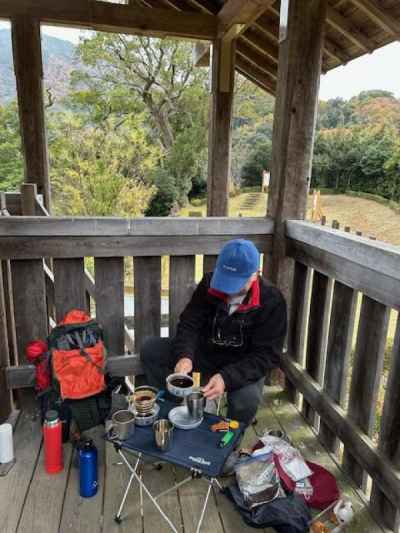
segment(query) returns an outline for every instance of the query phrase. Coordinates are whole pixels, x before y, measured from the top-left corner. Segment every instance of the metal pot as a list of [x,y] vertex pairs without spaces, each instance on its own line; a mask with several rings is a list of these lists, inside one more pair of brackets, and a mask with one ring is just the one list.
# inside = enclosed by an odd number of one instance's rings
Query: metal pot
[[[169,392],[173,395],[177,397],[183,398],[189,396],[193,391],[193,379],[189,375],[181,373],[175,373],[168,376],[166,380],[167,388]],[[188,383],[188,386],[183,385]]]
[[127,439],[134,434],[135,428],[135,415],[129,410],[119,410],[112,415],[111,425],[110,432],[110,438],[113,439],[122,441]]

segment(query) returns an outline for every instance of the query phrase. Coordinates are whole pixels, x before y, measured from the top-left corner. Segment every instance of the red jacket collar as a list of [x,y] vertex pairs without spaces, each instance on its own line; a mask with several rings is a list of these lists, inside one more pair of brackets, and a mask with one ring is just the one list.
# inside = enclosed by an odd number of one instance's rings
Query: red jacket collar
[[[240,304],[237,310],[240,311],[246,311],[259,306],[260,304],[260,280],[257,278],[252,284],[249,289],[250,293],[249,301],[245,304]],[[208,291],[209,294],[227,303],[229,296],[227,294],[212,288],[209,288]]]

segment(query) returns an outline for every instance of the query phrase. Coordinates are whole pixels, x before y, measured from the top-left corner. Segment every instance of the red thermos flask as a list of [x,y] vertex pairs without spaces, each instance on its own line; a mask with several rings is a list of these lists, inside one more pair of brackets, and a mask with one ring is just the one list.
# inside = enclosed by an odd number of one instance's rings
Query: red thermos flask
[[56,410],[48,410],[45,415],[45,419],[43,427],[44,445],[44,459],[46,472],[50,474],[54,474],[63,470],[63,459],[62,436],[62,425]]

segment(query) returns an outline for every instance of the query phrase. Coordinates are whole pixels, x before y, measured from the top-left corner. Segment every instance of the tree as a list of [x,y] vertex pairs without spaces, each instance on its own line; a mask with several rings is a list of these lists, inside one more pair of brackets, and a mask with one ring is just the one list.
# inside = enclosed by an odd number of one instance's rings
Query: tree
[[[90,113],[99,123],[112,115],[123,123],[130,115],[146,111],[149,124],[144,124],[152,141],[161,147],[160,168],[153,174],[154,185],[169,189],[160,192],[159,198],[169,196],[174,191],[173,205],[185,203],[193,182],[205,181],[207,142],[207,92],[206,88],[207,74],[204,70],[195,68],[192,61],[191,44],[171,39],[156,39],[96,33],[93,38],[84,40],[78,47],[79,58],[87,69],[73,73],[72,83],[74,90],[72,100],[74,107]],[[160,176],[169,173],[174,184],[172,188]]]
[[16,102],[11,102],[4,105],[0,105],[0,190],[5,191],[11,191],[17,189],[22,182],[24,174],[23,167],[23,162],[21,150],[21,140],[19,130],[19,125],[18,112]]
[[64,214],[94,216],[108,216],[112,215],[135,216],[142,215],[156,191],[146,181],[147,174],[153,171],[158,161],[159,149],[150,145],[147,141],[143,126],[143,116],[131,117],[120,125],[115,118],[109,118],[99,127],[84,121],[81,116],[67,112],[54,114],[50,121],[49,149],[51,159],[50,163],[55,213]]
[[270,168],[272,131],[274,101],[273,97],[255,86],[250,81],[237,74],[236,79],[233,114],[232,153],[231,172],[234,182],[238,185],[261,185],[261,173],[264,168]]

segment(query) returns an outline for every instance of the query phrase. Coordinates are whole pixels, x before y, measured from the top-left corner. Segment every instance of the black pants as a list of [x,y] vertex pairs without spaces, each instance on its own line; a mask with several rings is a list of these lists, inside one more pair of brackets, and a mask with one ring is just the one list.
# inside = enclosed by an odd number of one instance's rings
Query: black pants
[[[172,352],[172,340],[168,338],[150,337],[144,342],[141,352],[141,359],[144,369],[148,385],[160,388],[165,388],[166,377],[173,372],[177,361]],[[255,416],[257,409],[262,397],[263,388],[265,379],[263,378],[256,382],[246,385],[239,389],[227,393],[228,409],[228,417],[249,425]],[[203,374],[207,375],[206,369],[199,368],[198,370]]]

